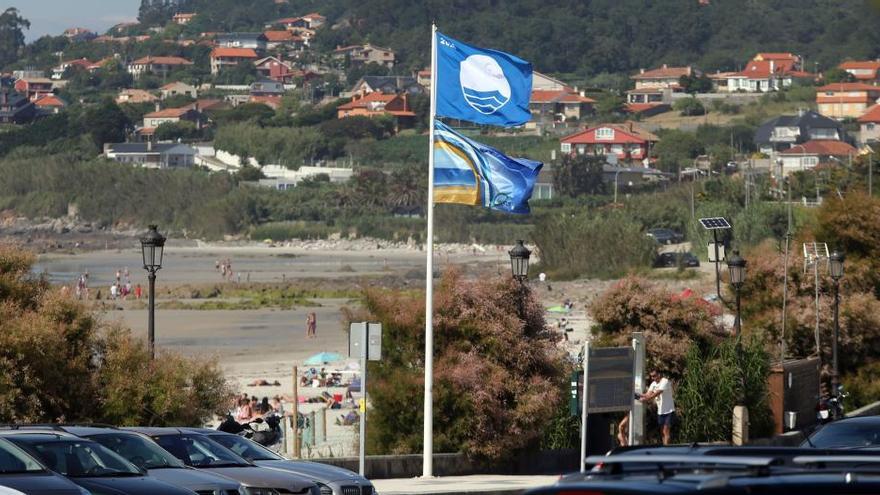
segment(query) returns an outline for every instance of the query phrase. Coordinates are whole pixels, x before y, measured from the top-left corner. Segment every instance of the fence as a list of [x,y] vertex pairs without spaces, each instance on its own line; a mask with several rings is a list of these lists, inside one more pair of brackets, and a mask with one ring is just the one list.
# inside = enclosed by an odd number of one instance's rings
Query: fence
[[297,435],[293,434],[293,417],[286,417],[282,425],[284,439],[281,444],[280,452],[288,456],[307,459],[331,458],[357,455],[359,446],[358,427],[357,423],[349,425],[344,424],[343,417],[351,410],[341,409],[329,409],[322,406],[314,409],[300,412],[300,417]]

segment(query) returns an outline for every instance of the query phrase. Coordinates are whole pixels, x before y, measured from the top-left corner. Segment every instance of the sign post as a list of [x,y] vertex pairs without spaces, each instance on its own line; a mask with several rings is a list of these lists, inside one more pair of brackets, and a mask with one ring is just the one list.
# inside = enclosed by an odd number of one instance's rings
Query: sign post
[[[634,392],[640,394],[643,392],[643,387],[645,372],[645,363],[646,351],[644,334],[640,332],[633,333],[632,346],[634,351],[633,374],[634,381],[633,386]],[[633,406],[630,415],[628,438],[628,445],[639,445],[644,443],[644,430],[645,406],[641,401],[633,400]]]
[[382,324],[378,323],[359,322],[350,324],[349,343],[349,357],[359,359],[361,370],[361,397],[359,404],[359,474],[365,477],[365,455],[366,433],[367,399],[367,362],[381,360]]
[[596,413],[623,412],[631,413],[634,401],[634,351],[633,347],[607,348],[592,348],[587,340],[584,349],[584,377],[582,393],[581,430],[581,472],[585,471],[588,439],[588,416],[590,412]]

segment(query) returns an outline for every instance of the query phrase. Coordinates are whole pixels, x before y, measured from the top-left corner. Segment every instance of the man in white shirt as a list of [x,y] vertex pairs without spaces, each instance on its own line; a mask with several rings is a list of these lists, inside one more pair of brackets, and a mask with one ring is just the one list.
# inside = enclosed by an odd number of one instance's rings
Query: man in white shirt
[[658,422],[661,427],[663,445],[669,445],[671,437],[671,428],[675,418],[675,409],[671,382],[657,371],[654,370],[650,372],[649,377],[652,381],[646,393],[641,395],[639,400],[644,403],[654,400],[657,405]]

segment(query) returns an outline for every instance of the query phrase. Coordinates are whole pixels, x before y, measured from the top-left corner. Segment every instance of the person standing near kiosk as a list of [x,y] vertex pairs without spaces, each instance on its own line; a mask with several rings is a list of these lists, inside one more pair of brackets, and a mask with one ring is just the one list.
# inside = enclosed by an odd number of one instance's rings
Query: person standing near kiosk
[[669,445],[671,438],[671,432],[672,426],[675,420],[675,410],[672,387],[672,383],[657,370],[652,370],[648,376],[652,381],[646,393],[641,395],[639,399],[642,403],[647,403],[654,400],[657,405],[658,423],[661,427],[662,441],[664,445]]

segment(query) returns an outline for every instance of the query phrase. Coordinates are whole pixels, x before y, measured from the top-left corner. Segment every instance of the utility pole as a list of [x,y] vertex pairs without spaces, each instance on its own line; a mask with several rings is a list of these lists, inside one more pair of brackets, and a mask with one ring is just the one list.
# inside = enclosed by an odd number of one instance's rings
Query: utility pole
[[792,234],[791,187],[791,181],[787,180],[788,184],[787,193],[787,230],[785,236],[784,267],[783,265],[784,274],[783,291],[782,314],[781,342],[780,351],[780,363],[784,362],[786,351],[786,343],[785,339],[786,329],[787,289],[788,279],[788,264],[790,245]]

